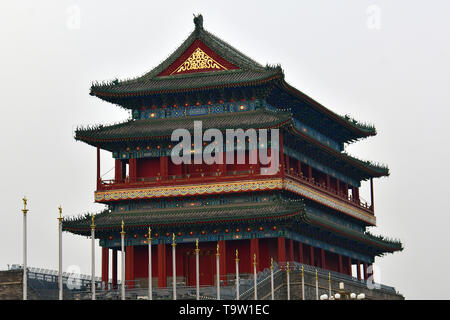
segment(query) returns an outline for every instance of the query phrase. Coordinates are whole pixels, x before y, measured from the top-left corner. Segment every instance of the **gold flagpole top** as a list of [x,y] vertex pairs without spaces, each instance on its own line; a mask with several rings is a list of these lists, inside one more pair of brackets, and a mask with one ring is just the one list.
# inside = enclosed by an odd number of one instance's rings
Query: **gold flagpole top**
[[331,282],[331,273],[329,271],[329,277],[328,281]]
[[91,229],[95,229],[95,218],[94,214],[92,214],[91,221],[92,221],[91,225]]
[[239,262],[238,249],[236,249],[235,254],[235,261],[238,262]]
[[173,232],[172,237],[172,246],[176,246],[175,238],[175,234]]
[[315,277],[317,281],[318,279],[318,272],[316,268],[315,270]]
[[122,220],[121,224],[122,232],[121,230],[121,235],[125,235],[124,226],[124,221]]
[[274,257],[271,257],[270,270],[273,270],[274,269],[273,258]]
[[199,242],[197,237],[196,239],[196,247],[195,251],[197,254],[200,250],[199,249]]
[[27,199],[25,195],[22,200],[23,200],[23,204],[24,206],[22,210],[22,211],[25,215],[28,211],[27,207],[26,209],[27,203]]
[[221,255],[219,253],[219,243],[217,243],[217,245],[216,252],[217,250],[216,254],[217,256]]
[[303,264],[301,270],[302,272],[302,276],[304,276],[304,268]]
[[152,239],[151,236],[151,227],[149,227],[148,232],[148,240],[150,244]]
[[58,208],[59,213],[59,217],[57,219],[60,221],[62,221],[63,217],[62,219],[62,208],[60,204]]
[[256,259],[256,253],[254,253],[253,258],[253,264],[256,265],[257,264]]
[[289,274],[290,270],[290,265],[288,261],[286,264],[286,270]]

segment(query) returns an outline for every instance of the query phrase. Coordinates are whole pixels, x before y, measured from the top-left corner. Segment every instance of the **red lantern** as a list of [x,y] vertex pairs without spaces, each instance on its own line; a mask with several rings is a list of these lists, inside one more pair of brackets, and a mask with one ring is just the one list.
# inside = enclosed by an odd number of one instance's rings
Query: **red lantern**
[[251,228],[249,226],[247,229],[247,232],[250,232],[251,230]]
[[236,232],[240,232],[240,229],[238,228],[237,227]]
[[273,226],[273,229],[274,231],[277,230],[277,226]]
[[204,231],[203,229],[201,232],[202,235],[205,235],[206,233],[205,229]]
[[229,233],[229,229],[225,229],[225,233]]
[[259,231],[263,231],[263,227],[261,227],[263,226],[259,227]]

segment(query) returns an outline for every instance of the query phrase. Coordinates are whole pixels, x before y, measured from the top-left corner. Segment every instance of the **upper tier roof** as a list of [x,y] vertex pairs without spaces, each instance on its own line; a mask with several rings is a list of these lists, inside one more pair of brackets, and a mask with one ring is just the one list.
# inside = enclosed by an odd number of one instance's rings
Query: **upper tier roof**
[[[126,108],[140,108],[139,99],[153,97],[159,101],[162,95],[184,95],[218,89],[229,88],[259,87],[264,86],[272,88],[267,92],[281,92],[284,98],[278,100],[287,107],[291,107],[297,110],[305,119],[314,118],[318,115],[324,119],[323,123],[325,127],[338,128],[340,133],[336,138],[342,142],[349,142],[376,134],[375,128],[361,123],[347,117],[343,117],[333,112],[295,88],[289,85],[284,79],[284,73],[280,66],[264,66],[250,58],[203,28],[203,19],[200,14],[194,20],[196,27],[186,40],[164,61],[151,71],[135,79],[120,81],[116,79],[105,83],[96,83],[91,86],[91,94],[109,102],[115,103]],[[277,97],[281,95],[277,93]]]
[[103,98],[114,96],[133,95],[148,95],[169,92],[176,92],[209,87],[255,84],[284,76],[281,67],[264,66],[253,60],[203,28],[201,15],[193,19],[197,27],[182,44],[164,61],[155,68],[142,76],[131,80],[123,81],[115,80],[106,84],[94,84],[91,88],[91,94]]

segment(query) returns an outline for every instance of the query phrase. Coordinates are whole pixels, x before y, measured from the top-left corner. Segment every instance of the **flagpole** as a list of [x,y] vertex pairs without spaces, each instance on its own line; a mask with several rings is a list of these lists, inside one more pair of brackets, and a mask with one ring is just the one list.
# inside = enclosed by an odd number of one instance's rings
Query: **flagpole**
[[121,252],[122,250],[121,259],[121,299],[124,300],[125,300],[125,251],[124,244],[125,240],[124,223],[122,219],[122,225],[121,223],[122,229],[121,233],[120,231],[121,237]]
[[176,293],[176,250],[175,235],[173,232],[172,243],[172,268],[173,266],[172,277],[173,295],[173,300],[177,300]]
[[287,300],[290,300],[290,266],[289,262],[287,262],[286,267],[287,286]]
[[271,273],[271,299],[274,300],[274,276],[273,272],[274,268],[273,262],[273,258],[271,258],[271,263],[270,267]]
[[239,279],[239,262],[238,251],[236,248],[236,256],[235,260],[236,266],[236,300],[239,300],[240,293],[239,292],[239,284],[240,286]]
[[220,273],[219,256],[220,256],[219,251],[219,243],[217,243],[216,263],[216,272],[217,290],[217,300],[220,300]]
[[305,294],[304,279],[304,266],[302,265],[301,273],[302,283],[302,300],[306,300],[305,298]]
[[195,251],[196,259],[196,299],[199,300],[200,298],[200,290],[199,285],[200,281],[199,276],[199,253],[198,238],[196,240],[196,247]]
[[319,300],[318,285],[318,272],[316,268],[315,273],[315,282],[316,296],[316,300]]
[[92,214],[91,234],[91,282],[92,300],[95,300],[96,289],[95,286],[95,231],[94,214]]
[[149,280],[148,289],[148,299],[151,300],[152,300],[152,242],[151,233],[151,229],[149,226],[148,237],[148,252],[149,256],[148,275],[148,282]]
[[256,253],[254,253],[253,259],[254,283],[254,299],[257,300],[257,271],[256,264],[257,266],[256,257]]
[[59,291],[58,298],[59,300],[63,300],[63,291],[62,270],[62,219],[63,221],[62,214],[62,209],[61,204],[58,208],[59,212],[59,217],[57,218],[59,222],[58,225],[58,231],[59,247],[58,256],[59,254],[58,271],[58,285]]
[[27,300],[27,221],[26,217],[29,210],[26,208],[27,204],[27,200],[25,196],[22,200],[23,200],[23,204],[24,206],[22,210],[23,214],[23,300]]

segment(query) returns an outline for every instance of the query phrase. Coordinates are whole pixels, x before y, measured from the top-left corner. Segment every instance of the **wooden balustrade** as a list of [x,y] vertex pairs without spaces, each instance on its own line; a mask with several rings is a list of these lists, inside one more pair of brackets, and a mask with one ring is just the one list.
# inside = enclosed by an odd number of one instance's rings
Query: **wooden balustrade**
[[[124,180],[102,180],[98,190],[109,190],[133,188],[158,186],[169,185],[167,186],[176,185],[191,184],[198,183],[236,181],[250,179],[266,179],[270,176],[260,174],[258,170],[248,170],[244,171],[235,171],[199,172],[180,175],[169,175],[165,177],[158,176],[154,177],[138,177],[133,183],[127,178]],[[342,192],[337,192],[336,189],[327,187],[325,183],[319,183],[313,178],[309,179],[301,174],[285,170],[284,176],[301,183],[309,186],[321,192],[323,192],[356,207],[364,209],[373,214],[373,207],[360,201],[356,201]]]

